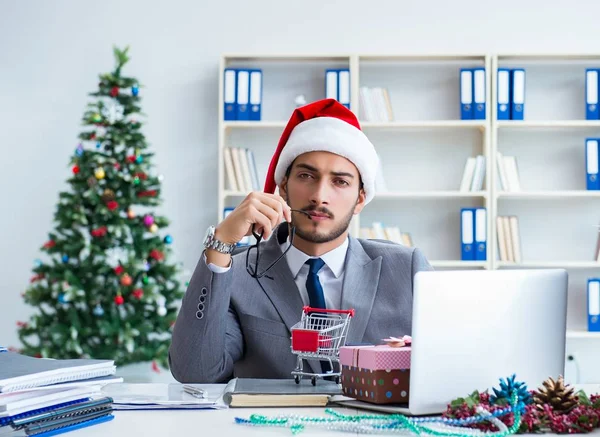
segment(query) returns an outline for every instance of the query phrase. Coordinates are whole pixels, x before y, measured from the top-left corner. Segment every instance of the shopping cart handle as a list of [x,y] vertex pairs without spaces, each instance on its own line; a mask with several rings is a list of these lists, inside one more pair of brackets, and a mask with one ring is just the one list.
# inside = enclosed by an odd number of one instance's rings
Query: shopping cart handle
[[326,309],[320,308],[315,308],[308,306],[304,306],[303,309],[304,313],[308,314],[314,312],[324,313],[341,314],[349,314],[350,317],[353,317],[355,314],[355,309],[343,310]]

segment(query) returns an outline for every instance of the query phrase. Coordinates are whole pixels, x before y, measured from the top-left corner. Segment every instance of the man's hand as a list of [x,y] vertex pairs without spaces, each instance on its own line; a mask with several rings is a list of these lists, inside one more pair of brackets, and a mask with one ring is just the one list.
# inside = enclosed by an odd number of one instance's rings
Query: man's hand
[[[274,230],[284,219],[291,223],[291,209],[281,196],[262,192],[252,192],[216,227],[215,234],[216,239],[225,243],[236,244],[246,236],[251,234],[253,224],[256,232],[264,231],[263,238],[268,239]],[[230,255],[223,254],[213,249],[207,249],[206,254],[208,263],[212,263],[219,266],[225,267],[230,265]]]

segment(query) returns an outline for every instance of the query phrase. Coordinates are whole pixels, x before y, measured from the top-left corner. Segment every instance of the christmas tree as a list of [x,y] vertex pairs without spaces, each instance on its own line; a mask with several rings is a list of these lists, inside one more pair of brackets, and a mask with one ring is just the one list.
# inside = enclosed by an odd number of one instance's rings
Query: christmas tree
[[112,73],[101,74],[98,87],[83,116],[83,128],[69,164],[68,190],[61,192],[54,216],[54,228],[41,248],[44,260],[37,259],[29,286],[23,294],[26,303],[37,308],[28,323],[18,322],[19,337],[24,346],[19,352],[32,356],[58,358],[91,358],[114,359],[117,365],[139,362],[152,361],[166,367],[172,327],[183,292],[178,277],[180,270],[177,264],[168,262],[172,237],[165,233],[169,220],[153,212],[160,203],[161,177],[152,174],[152,154],[141,131],[140,85],[136,79],[123,76],[122,69],[129,59],[128,50],[115,48],[116,67]]

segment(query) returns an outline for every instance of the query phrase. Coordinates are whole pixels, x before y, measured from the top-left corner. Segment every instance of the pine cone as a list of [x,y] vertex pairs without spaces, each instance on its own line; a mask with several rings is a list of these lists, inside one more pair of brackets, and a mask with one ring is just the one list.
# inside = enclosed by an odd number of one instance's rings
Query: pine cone
[[561,375],[556,382],[552,377],[543,382],[543,387],[541,387],[533,393],[533,400],[539,410],[543,412],[545,403],[548,405],[557,413],[565,414],[571,411],[577,404],[577,398],[574,392],[574,388],[564,384],[563,376]]

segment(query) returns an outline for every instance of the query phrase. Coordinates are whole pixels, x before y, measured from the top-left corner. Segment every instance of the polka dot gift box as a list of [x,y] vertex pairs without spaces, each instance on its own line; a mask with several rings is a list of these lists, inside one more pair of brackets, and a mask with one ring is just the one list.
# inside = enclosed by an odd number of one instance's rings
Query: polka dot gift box
[[357,346],[345,346],[340,348],[339,355],[341,370],[341,381],[343,394],[349,397],[377,404],[404,403],[408,402],[409,398],[410,364],[411,352],[411,338],[406,336],[401,339],[396,338],[386,339],[387,344],[383,345]]

